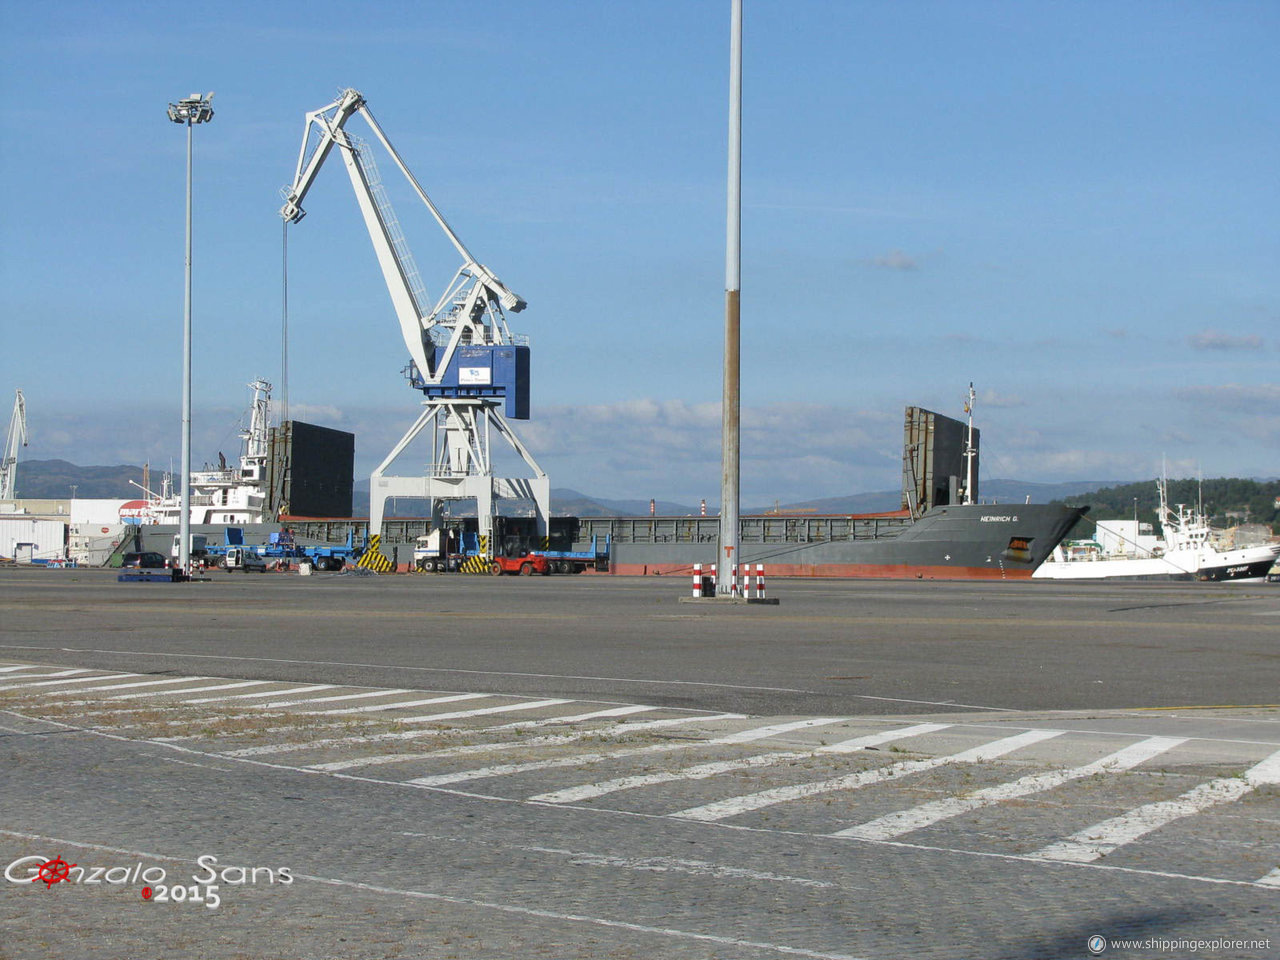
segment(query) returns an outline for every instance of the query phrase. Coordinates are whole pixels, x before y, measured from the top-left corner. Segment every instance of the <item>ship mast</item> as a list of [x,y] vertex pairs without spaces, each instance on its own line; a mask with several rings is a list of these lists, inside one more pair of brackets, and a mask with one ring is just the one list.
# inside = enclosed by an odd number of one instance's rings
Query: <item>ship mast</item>
[[973,406],[975,398],[974,384],[970,382],[968,393],[964,408],[967,415],[967,428],[964,455],[966,467],[966,478],[963,496],[961,501],[962,505],[969,505],[973,503],[973,460],[976,452],[974,448],[973,437]]

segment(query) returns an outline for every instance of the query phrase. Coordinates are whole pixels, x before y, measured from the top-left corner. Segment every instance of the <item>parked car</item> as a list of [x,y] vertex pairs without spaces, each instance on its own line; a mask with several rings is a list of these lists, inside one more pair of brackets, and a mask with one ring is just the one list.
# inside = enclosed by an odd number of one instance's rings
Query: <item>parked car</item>
[[156,569],[166,569],[169,563],[162,554],[154,552],[142,552],[140,553],[127,553],[123,555],[122,567],[129,568]]

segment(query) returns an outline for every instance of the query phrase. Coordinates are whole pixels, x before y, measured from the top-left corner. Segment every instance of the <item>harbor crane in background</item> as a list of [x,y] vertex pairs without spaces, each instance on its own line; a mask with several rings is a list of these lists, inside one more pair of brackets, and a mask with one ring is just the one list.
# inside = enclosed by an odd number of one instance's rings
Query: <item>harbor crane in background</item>
[[[511,334],[505,314],[522,311],[527,303],[503,284],[491,270],[477,262],[414,177],[371,114],[361,93],[348,88],[334,101],[307,115],[294,181],[281,192],[285,202],[279,213],[287,224],[297,224],[305,214],[301,205],[334,145],[339,148],[381,268],[411,358],[407,373],[410,385],[424,393],[423,412],[371,475],[369,533],[380,534],[385,502],[392,497],[429,499],[434,529],[442,526],[444,501],[475,498],[482,543],[492,545],[495,500],[518,499],[534,503],[540,536],[547,536],[550,506],[550,481],[509,424],[509,419],[529,419],[529,348],[526,339]],[[381,181],[369,144],[346,132],[346,124],[359,113],[464,261],[432,305]],[[428,425],[432,427],[431,459],[424,476],[390,476],[385,472]],[[494,477],[490,440],[493,431],[509,444],[532,471],[532,478]]]
[[28,441],[25,400],[21,389],[17,389],[12,413],[7,432],[3,456],[0,460],[0,500],[13,499],[16,495],[16,473],[18,449],[27,445]]

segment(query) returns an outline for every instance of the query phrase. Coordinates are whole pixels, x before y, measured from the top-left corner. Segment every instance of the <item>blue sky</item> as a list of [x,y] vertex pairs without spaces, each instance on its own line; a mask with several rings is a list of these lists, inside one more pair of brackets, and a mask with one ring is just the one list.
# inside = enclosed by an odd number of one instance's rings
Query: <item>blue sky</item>
[[[609,497],[718,498],[720,363],[723,315],[728,0],[606,2],[214,3],[185,20],[173,5],[141,2],[29,4],[0,0],[0,173],[6,214],[0,226],[0,390],[24,389],[32,438],[25,457],[165,465],[179,456],[185,132],[165,118],[165,104],[194,91],[216,91],[214,122],[196,130],[194,459],[235,452],[235,425],[254,376],[280,381],[281,239],[278,188],[292,177],[306,114],[356,86],[408,164],[476,256],[530,303],[514,324],[533,344],[533,419],[516,425],[556,485]],[[902,408],[910,402],[959,416],[968,382],[976,383],[985,475],[1038,481],[1151,478],[1166,455],[1173,473],[1256,476],[1280,474],[1280,65],[1280,6],[1272,2],[1038,3],[746,0],[744,39],[743,316],[743,501],[794,501],[898,486]],[[371,470],[416,415],[418,396],[399,378],[406,352],[348,182],[335,155],[307,200],[308,219],[290,229],[290,399],[295,417],[357,432],[357,474]],[[430,294],[452,276],[457,258],[383,161],[383,172]]]

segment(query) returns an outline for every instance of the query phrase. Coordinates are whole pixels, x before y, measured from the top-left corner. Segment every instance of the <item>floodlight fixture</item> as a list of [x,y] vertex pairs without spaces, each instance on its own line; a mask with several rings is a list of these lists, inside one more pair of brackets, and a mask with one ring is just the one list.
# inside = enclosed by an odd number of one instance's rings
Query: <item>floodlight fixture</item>
[[176,123],[193,124],[206,122],[212,119],[214,114],[211,104],[213,92],[203,95],[195,93],[175,103],[168,104],[168,115],[171,121]]

